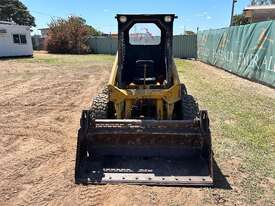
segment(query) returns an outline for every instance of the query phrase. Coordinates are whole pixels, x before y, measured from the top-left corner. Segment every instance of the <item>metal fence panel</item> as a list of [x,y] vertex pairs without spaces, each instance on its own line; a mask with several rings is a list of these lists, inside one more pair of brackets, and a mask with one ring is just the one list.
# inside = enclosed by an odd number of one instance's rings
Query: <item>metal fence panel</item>
[[89,41],[90,48],[92,49],[93,53],[102,54],[116,54],[117,50],[117,46],[118,42],[117,38],[105,37],[91,37]]
[[196,58],[197,56],[197,35],[178,35],[173,37],[173,53],[174,57],[179,58]]
[[[173,51],[174,57],[179,58],[196,58],[197,56],[197,35],[178,35],[173,37]],[[115,54],[117,50],[118,39],[113,37],[93,37],[89,39],[89,44],[91,48],[94,53],[103,54]]]

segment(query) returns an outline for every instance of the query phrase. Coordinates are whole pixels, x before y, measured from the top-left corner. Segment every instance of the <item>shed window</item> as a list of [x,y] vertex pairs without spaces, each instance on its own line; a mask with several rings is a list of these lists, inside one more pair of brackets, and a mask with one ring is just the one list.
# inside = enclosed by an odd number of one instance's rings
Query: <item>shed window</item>
[[0,29],[0,34],[4,34],[8,32],[7,31],[6,29]]
[[26,35],[22,34],[13,34],[13,42],[16,44],[27,44],[27,42]]
[[21,44],[26,44],[27,43],[26,36],[27,35],[20,35],[20,38]]
[[16,44],[20,44],[20,39],[18,34],[13,34],[13,42]]

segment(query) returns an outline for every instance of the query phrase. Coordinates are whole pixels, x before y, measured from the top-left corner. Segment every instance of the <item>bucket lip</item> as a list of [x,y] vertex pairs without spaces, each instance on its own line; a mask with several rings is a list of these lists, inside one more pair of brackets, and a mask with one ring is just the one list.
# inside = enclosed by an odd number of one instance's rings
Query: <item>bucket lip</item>
[[171,177],[162,177],[160,176],[157,178],[150,177],[139,176],[135,174],[126,177],[118,174],[105,174],[106,176],[100,181],[95,180],[88,178],[78,178],[77,177],[76,182],[84,184],[96,184],[100,185],[105,184],[127,184],[138,185],[159,186],[199,186],[212,187],[214,184],[213,178],[210,176],[193,176]]
[[76,178],[76,181],[85,184],[126,184],[145,185],[180,186],[213,186],[214,182],[213,179],[212,166],[211,161],[203,160],[198,157],[191,159],[186,157],[187,159],[167,157],[167,158],[156,157],[150,158],[132,157],[119,156],[115,157],[111,156],[100,156],[93,156],[82,161],[80,169]]
[[94,119],[93,122],[94,127],[111,127],[109,126],[119,127],[124,128],[122,127],[133,128],[173,128],[192,127],[199,127],[200,125],[200,121],[199,119],[189,120],[150,120],[130,119]]
[[199,119],[189,120],[157,120],[151,119],[153,120],[145,119],[95,119],[95,122],[98,123],[105,123],[109,122],[118,123],[134,123],[138,124],[145,123],[171,123],[169,122],[178,123],[193,123],[199,121]]

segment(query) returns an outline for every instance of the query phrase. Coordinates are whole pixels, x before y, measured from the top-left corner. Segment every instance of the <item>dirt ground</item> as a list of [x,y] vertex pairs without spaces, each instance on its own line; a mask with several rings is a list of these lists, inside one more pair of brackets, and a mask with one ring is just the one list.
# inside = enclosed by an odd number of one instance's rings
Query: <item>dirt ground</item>
[[[226,190],[226,185],[216,189],[184,187],[156,187],[123,185],[89,186],[74,185],[74,173],[76,138],[81,110],[87,108],[91,102],[91,98],[106,82],[110,72],[111,60],[106,63],[98,61],[93,61],[82,64],[54,64],[43,62],[38,62],[10,60],[0,60],[0,178],[0,205],[205,205],[209,204],[236,205],[243,205],[245,204],[232,201],[227,202],[219,196],[219,191]],[[220,71],[215,74],[222,76],[226,72]],[[225,77],[229,76],[234,79],[238,78],[226,73]],[[211,67],[203,68],[210,71],[215,70]]]

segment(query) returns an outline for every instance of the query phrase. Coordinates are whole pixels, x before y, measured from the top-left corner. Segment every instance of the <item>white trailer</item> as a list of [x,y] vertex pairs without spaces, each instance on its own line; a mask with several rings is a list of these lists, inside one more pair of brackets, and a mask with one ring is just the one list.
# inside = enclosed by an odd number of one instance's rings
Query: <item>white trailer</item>
[[30,31],[30,27],[28,26],[17,25],[17,24],[10,22],[6,22],[0,21],[0,57],[5,57],[26,56],[32,56],[33,54],[33,49]]

